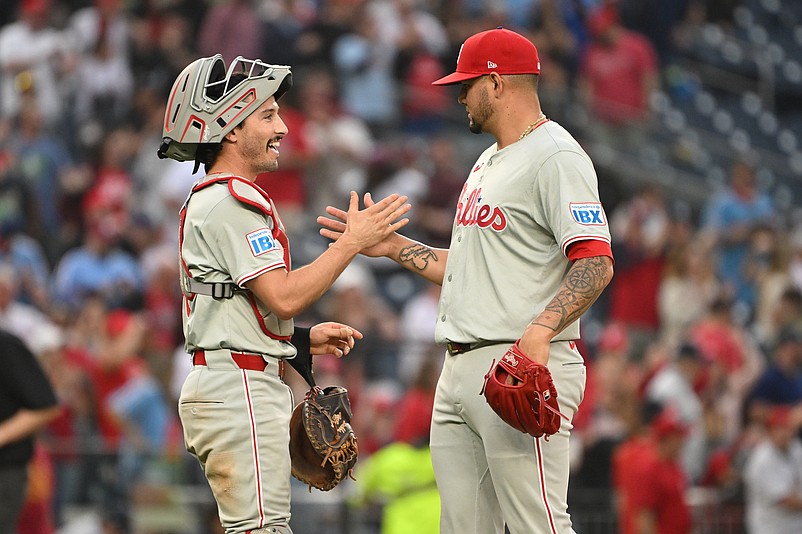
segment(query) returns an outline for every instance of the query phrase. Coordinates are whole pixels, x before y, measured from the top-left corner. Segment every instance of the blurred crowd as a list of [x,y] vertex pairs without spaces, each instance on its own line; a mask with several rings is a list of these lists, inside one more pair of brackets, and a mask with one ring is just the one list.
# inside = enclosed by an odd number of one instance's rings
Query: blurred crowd
[[[131,532],[130,506],[156,498],[151,488],[177,480],[200,480],[184,454],[174,402],[191,361],[183,349],[178,278],[178,211],[195,179],[191,164],[157,159],[166,96],[176,75],[194,58],[219,53],[228,61],[239,55],[293,67],[295,86],[282,100],[282,116],[291,132],[281,143],[280,169],[256,180],[276,203],[288,230],[294,265],[308,263],[326,247],[314,219],[327,205],[344,206],[349,191],[408,194],[414,210],[407,234],[435,246],[448,246],[455,204],[469,166],[489,140],[469,135],[455,92],[429,83],[450,70],[465,37],[500,24],[523,32],[538,46],[542,62],[541,99],[547,116],[564,123],[578,107],[592,118],[573,134],[581,141],[602,141],[623,149],[643,141],[638,129],[650,123],[650,93],[659,86],[681,31],[707,21],[727,23],[738,0],[205,0],[5,0],[0,11],[0,325],[22,338],[39,358],[57,393],[63,412],[40,437],[21,534],[53,533],[71,506],[94,506],[103,511],[102,533]],[[792,526],[786,531],[751,526],[749,532],[802,532],[802,478],[782,475],[802,469],[802,220],[796,212],[779,209],[756,178],[761,163],[748,153],[733,153],[728,180],[713,197],[698,205],[679,202],[644,175],[639,189],[624,188],[600,171],[600,189],[611,227],[616,274],[611,286],[583,320],[582,350],[588,367],[588,389],[576,420],[571,512],[580,519],[588,495],[608,497],[622,532],[637,532],[639,522],[688,517],[673,532],[687,532],[703,518],[693,517],[687,489],[708,488],[737,524]],[[422,490],[428,498],[386,520],[423,519],[437,504],[425,452],[434,388],[444,350],[432,344],[438,292],[386,261],[355,262],[298,324],[337,319],[366,334],[347,359],[316,358],[317,382],[343,384],[350,392],[366,483],[355,483],[354,506],[379,505],[389,512],[396,499]],[[399,487],[395,475],[385,483],[369,474],[373,454],[390,450],[410,462],[409,487]],[[288,378],[300,400],[305,384],[294,375]]]

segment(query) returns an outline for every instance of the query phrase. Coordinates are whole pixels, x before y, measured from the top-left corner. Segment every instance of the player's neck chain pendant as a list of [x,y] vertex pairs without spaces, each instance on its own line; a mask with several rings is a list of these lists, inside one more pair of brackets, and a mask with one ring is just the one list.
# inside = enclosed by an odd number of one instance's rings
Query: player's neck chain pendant
[[520,136],[518,140],[519,141],[521,140],[533,131],[544,122],[548,119],[542,111],[536,120],[536,121],[527,126],[527,127]]

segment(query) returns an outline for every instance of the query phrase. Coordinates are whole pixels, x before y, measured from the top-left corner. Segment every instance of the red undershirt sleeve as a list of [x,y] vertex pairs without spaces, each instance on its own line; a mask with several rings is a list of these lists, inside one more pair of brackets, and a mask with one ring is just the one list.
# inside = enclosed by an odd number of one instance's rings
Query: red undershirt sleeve
[[610,244],[605,241],[593,239],[589,239],[575,242],[569,245],[566,252],[569,260],[574,261],[583,258],[599,256],[608,256],[615,262]]

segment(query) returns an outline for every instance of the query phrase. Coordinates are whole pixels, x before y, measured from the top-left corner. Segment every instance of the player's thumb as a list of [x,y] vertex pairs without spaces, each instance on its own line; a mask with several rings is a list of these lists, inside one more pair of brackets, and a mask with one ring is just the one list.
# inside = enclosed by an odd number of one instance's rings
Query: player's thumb
[[359,199],[358,195],[355,191],[351,191],[350,195],[349,210],[347,211],[351,212],[358,211],[359,207]]

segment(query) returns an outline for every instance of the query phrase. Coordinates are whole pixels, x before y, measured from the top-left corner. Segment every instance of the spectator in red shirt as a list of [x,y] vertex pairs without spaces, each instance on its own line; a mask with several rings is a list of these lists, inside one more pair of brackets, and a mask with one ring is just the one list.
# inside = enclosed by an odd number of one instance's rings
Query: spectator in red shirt
[[680,464],[679,456],[688,430],[671,410],[663,410],[651,425],[651,431],[647,442],[637,448],[631,456],[629,471],[631,490],[628,494],[627,509],[628,520],[634,525],[634,532],[641,534],[690,534],[692,525],[691,512],[684,495],[687,485],[686,477]]
[[659,186],[647,185],[615,209],[610,218],[610,225],[617,271],[623,275],[614,279],[610,286],[610,318],[627,327],[633,343],[633,353],[637,357],[647,343],[652,340],[659,327],[658,293],[666,261],[666,253],[672,229],[671,219],[663,190]]
[[439,375],[439,362],[433,358],[426,358],[421,364],[413,382],[402,396],[398,404],[395,424],[392,437],[393,441],[405,442],[417,446],[428,443],[437,379]]
[[708,383],[706,387],[711,409],[722,417],[725,435],[736,436],[741,422],[740,406],[759,377],[765,364],[763,356],[750,332],[741,327],[735,317],[732,301],[723,297],[714,301],[707,314],[692,327],[689,333],[689,339],[699,350],[703,358],[708,360]]
[[105,340],[97,351],[94,359],[87,362],[86,372],[91,382],[97,414],[97,431],[103,447],[102,453],[96,460],[99,470],[101,488],[104,493],[100,498],[99,505],[109,511],[123,511],[127,509],[133,488],[153,465],[148,461],[164,452],[167,428],[167,408],[163,401],[159,388],[147,362],[140,355],[147,332],[145,320],[138,314],[124,309],[116,309],[108,312],[105,321]]
[[615,505],[619,534],[637,534],[632,505],[633,499],[632,493],[637,490],[638,480],[643,466],[654,457],[653,439],[649,431],[649,423],[663,407],[657,404],[645,402],[636,412],[629,422],[631,427],[629,437],[618,445],[613,454],[611,462],[611,481],[615,496]]
[[137,354],[144,336],[143,323],[130,312],[123,310],[114,310],[108,313],[106,321],[106,332],[108,340],[104,347],[98,352],[97,359],[88,370],[94,389],[98,412],[98,421],[99,431],[107,447],[114,451],[119,446],[123,432],[117,417],[113,413],[107,402],[111,395],[131,380],[146,373],[146,364]]
[[34,447],[34,455],[28,466],[28,483],[24,505],[17,520],[16,534],[56,534],[56,529],[52,510],[54,493],[54,475],[52,461],[49,453],[45,447],[38,443]]
[[620,24],[616,7],[609,2],[592,13],[587,22],[592,39],[585,52],[580,67],[580,87],[595,121],[591,126],[599,130],[592,133],[608,140],[608,136],[617,136],[619,140],[631,143],[643,138],[638,129],[629,127],[647,121],[649,117],[649,97],[658,84],[658,57],[653,45],[645,36],[627,29]]

